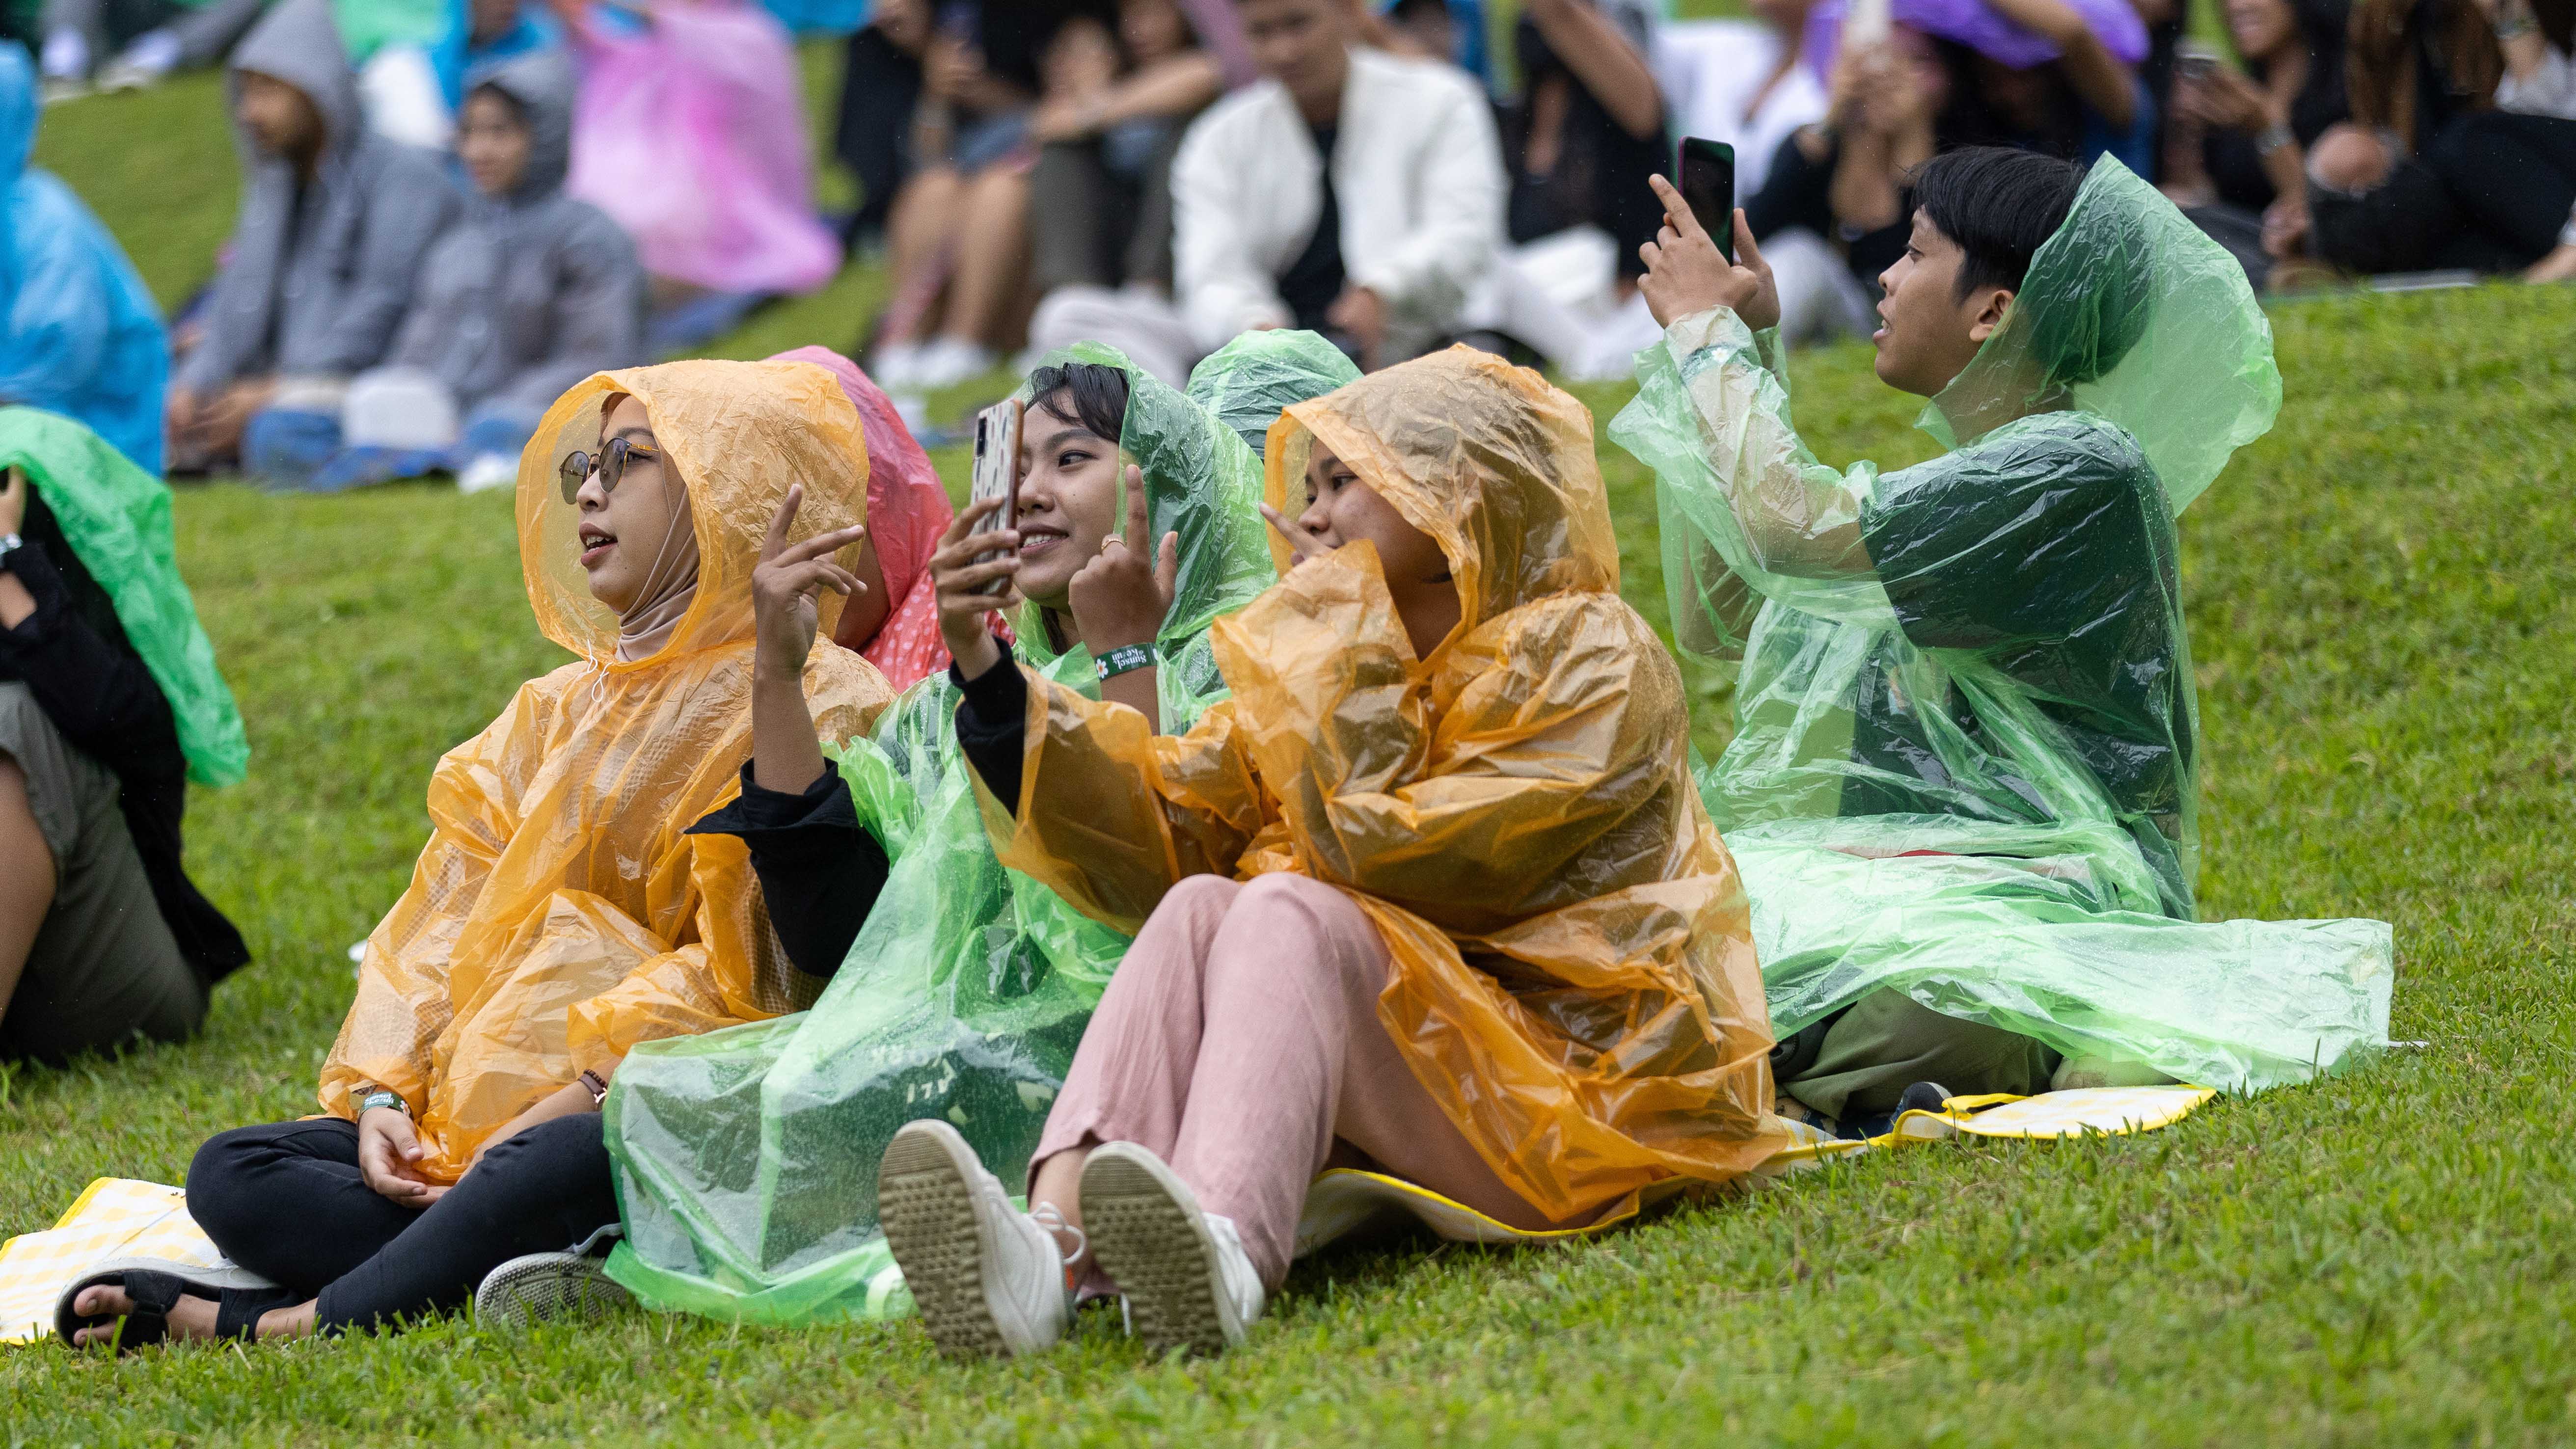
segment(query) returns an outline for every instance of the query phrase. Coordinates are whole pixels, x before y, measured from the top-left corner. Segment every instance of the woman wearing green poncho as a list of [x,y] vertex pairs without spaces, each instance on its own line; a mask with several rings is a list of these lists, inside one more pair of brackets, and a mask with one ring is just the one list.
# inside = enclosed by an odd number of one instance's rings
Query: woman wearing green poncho
[[2335,1068],[2385,1040],[2392,972],[2389,928],[2373,921],[2195,924],[2197,716],[2179,593],[2175,517],[2274,418],[2281,393],[2267,325],[2238,268],[2147,185],[2109,159],[2088,171],[2026,153],[1981,149],[1940,156],[1918,172],[1912,243],[1886,278],[1876,369],[1884,382],[1933,398],[1921,425],[1952,451],[1899,473],[1820,465],[1792,429],[1769,276],[1738,216],[1739,266],[1727,263],[1672,193],[1644,289],[1668,331],[1640,360],[1641,393],[1610,431],[1657,472],[1673,617],[1685,648],[1741,658],[1735,739],[1703,779],[1704,796],[1745,876],[1776,1034],[1783,1111],[1843,1126],[1938,1096],[2176,1080],[2250,1091]]
[[238,931],[191,884],[182,866],[181,830],[186,780],[225,785],[242,777],[248,754],[240,720],[173,558],[169,490],[83,424],[31,408],[0,409],[0,1059],[58,1059],[140,1037],[173,1042],[195,1033],[213,984],[249,959]]
[[[629,1234],[608,1271],[651,1305],[768,1322],[907,1312],[910,1307],[876,1224],[875,1164],[902,1122],[936,1114],[958,1124],[997,1172],[1022,1169],[1092,1007],[1128,943],[993,859],[954,722],[960,692],[944,674],[922,681],[889,708],[873,737],[838,757],[861,821],[895,863],[833,986],[802,1016],[638,1050],[620,1070],[605,1119]],[[1202,364],[1185,398],[1107,349],[1084,347],[1048,360],[1024,390],[1021,558],[1010,562],[1026,599],[1012,613],[1020,656],[1069,686],[1152,710],[1163,733],[1186,729],[1224,690],[1205,637],[1210,621],[1247,603],[1274,579],[1260,519],[1261,469],[1238,435],[1196,398],[1226,398],[1228,411],[1280,408],[1350,380],[1348,362],[1299,333],[1245,339]],[[1119,650],[1108,681],[1083,638],[1125,627],[1160,606],[1150,657]],[[984,510],[962,512],[947,544],[973,531]],[[1144,525],[1133,550],[1107,543]]]

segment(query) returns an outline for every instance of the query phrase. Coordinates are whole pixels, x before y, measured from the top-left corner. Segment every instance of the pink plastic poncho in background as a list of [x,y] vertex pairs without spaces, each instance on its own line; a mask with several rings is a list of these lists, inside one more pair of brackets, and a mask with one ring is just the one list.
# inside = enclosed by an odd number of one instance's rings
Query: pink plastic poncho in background
[[861,418],[869,459],[866,524],[892,607],[872,639],[852,646],[878,668],[898,691],[951,663],[939,632],[935,593],[926,563],[953,517],[953,505],[927,454],[910,433],[890,399],[853,361],[825,347],[808,346],[767,359],[776,362],[806,362],[821,366],[836,377]]
[[583,69],[567,192],[602,208],[633,237],[649,274],[721,292],[802,293],[820,286],[839,269],[843,249],[816,214],[799,75],[789,36],[766,10],[732,0],[666,0],[634,13],[642,26],[620,25],[596,6],[573,29]]

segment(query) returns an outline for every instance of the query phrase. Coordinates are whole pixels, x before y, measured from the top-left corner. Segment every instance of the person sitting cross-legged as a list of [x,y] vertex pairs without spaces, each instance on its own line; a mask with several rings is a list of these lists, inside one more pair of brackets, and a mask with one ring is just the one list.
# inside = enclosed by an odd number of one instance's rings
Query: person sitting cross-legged
[[[590,377],[550,408],[522,462],[517,517],[530,603],[546,636],[583,657],[523,686],[495,722],[441,759],[428,786],[433,831],[409,887],[366,943],[354,1001],[320,1075],[319,1117],[227,1130],[200,1147],[186,1181],[189,1213],[229,1260],[275,1286],[223,1285],[173,1265],[102,1264],[66,1292],[56,1326],[73,1343],[269,1338],[382,1329],[458,1308],[480,1291],[488,1312],[618,1298],[576,1248],[619,1219],[597,1107],[620,1062],[640,1043],[774,1017],[808,1004],[847,950],[852,923],[812,909],[823,892],[872,900],[886,867],[853,860],[826,885],[765,846],[773,831],[822,807],[841,786],[815,750],[866,731],[892,694],[864,659],[816,637],[836,622],[821,593],[852,591],[865,467],[859,420],[837,377],[811,364],[685,362]],[[792,708],[756,707],[780,691],[798,696]]]
[[1730,264],[1671,188],[1643,290],[1667,330],[1611,436],[1656,469],[1673,617],[1684,648],[1742,660],[1733,740],[1703,780],[1708,805],[1745,873],[1779,1051],[1782,1111],[1843,1132],[1952,1096],[2166,1082],[2252,1090],[2344,1064],[2385,1038],[2391,976],[2389,928],[2369,921],[2196,924],[2198,721],[2181,605],[2174,516],[2272,423],[2281,396],[2268,327],[2239,264],[2113,157],[2076,165],[2023,151],[1972,147],[1934,158],[1914,174],[1910,242],[1884,276],[1875,369],[1888,385],[1932,399],[1922,426],[1951,451],[1904,471],[1821,465],[1791,424],[1774,286],[1741,210]]

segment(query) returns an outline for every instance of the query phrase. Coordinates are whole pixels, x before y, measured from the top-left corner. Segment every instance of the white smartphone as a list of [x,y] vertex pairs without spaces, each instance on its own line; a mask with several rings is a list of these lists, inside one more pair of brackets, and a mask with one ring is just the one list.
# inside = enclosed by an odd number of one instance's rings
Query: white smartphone
[[[995,517],[979,527],[981,531],[1006,531],[1016,526],[1016,491],[1019,469],[1021,410],[1015,400],[1007,400],[981,411],[976,422],[970,502],[979,503],[999,497],[1003,505]],[[985,591],[996,596],[1008,591],[1008,579],[995,580]],[[1001,551],[990,551],[973,560],[979,564],[1001,556]]]

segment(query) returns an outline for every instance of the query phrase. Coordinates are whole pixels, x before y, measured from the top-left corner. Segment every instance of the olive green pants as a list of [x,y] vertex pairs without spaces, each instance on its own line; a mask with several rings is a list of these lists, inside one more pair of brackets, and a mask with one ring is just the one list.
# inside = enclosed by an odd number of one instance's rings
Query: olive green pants
[[1895,989],[1882,989],[1860,997],[1851,1007],[1790,1037],[1774,1055],[1774,1075],[1782,1089],[1805,1106],[1834,1119],[1892,1113],[1905,1089],[1916,1082],[1935,1082],[1953,1095],[2000,1093],[2033,1095],[2046,1091],[2062,1056],[2036,1039],[1932,1011]]
[[155,903],[150,882],[121,812],[117,776],[64,739],[22,682],[0,682],[0,751],[25,774],[29,805],[55,865],[56,889],[13,996],[0,1009],[0,1061],[29,1058],[51,1062],[141,1037],[168,1042],[193,1036],[207,1011],[208,991],[187,962]]

